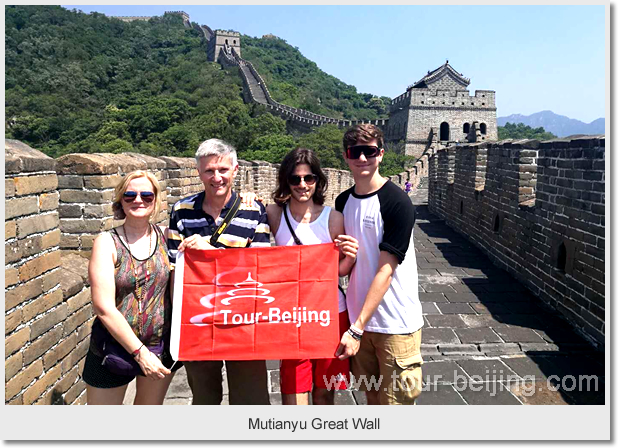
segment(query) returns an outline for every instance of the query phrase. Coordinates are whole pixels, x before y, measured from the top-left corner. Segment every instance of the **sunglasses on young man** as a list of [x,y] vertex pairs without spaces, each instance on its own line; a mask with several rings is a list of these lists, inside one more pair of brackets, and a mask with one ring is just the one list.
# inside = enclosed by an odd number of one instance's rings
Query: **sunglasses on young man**
[[292,186],[296,186],[300,185],[302,179],[305,183],[307,185],[313,185],[317,180],[318,176],[314,174],[308,174],[303,176],[295,175],[291,175],[288,180],[289,182]]
[[379,154],[381,148],[376,146],[364,145],[358,145],[354,146],[346,148],[346,157],[349,159],[359,159],[363,153],[367,159],[377,157]]
[[140,192],[132,191],[126,191],[123,195],[123,200],[128,203],[134,202],[138,195],[139,195],[144,203],[149,204],[153,202],[155,198],[155,193],[147,191]]

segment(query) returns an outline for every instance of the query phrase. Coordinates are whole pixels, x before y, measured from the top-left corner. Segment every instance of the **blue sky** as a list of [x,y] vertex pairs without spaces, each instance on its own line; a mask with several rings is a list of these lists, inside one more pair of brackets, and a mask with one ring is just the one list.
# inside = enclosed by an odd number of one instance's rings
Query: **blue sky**
[[159,15],[168,10],[183,10],[190,15],[191,21],[207,25],[214,29],[232,29],[247,35],[260,37],[268,32],[277,35],[296,47],[324,71],[357,88],[359,92],[395,97],[405,92],[405,88],[448,60],[453,67],[472,81],[468,90],[495,90],[499,117],[517,113],[528,115],[545,109],[587,122],[605,116],[605,101],[610,92],[605,92],[605,5],[584,6],[469,6],[465,5],[447,6],[394,5],[378,6],[324,6],[247,6],[147,5],[129,6],[107,5],[65,6],[87,12],[96,11],[109,15]]

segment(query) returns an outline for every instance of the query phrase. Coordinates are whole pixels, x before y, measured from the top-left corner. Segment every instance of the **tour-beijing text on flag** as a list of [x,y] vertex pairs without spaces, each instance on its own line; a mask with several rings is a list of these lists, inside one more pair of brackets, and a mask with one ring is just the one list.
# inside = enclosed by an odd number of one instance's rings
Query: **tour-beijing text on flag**
[[338,250],[335,244],[328,244],[259,248],[203,250],[188,250],[179,254],[176,266],[173,306],[171,352],[174,359],[183,361],[200,360],[233,360],[333,358],[339,342],[338,317]]

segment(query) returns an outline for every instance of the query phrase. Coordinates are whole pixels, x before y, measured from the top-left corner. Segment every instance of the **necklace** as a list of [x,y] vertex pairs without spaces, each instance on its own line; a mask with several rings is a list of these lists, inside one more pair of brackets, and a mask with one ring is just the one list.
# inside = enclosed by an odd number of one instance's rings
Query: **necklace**
[[148,236],[149,240],[149,248],[148,257],[145,263],[146,267],[146,275],[143,282],[138,280],[138,263],[135,262],[131,246],[123,223],[123,229],[129,250],[131,266],[134,276],[134,282],[135,294],[138,304],[138,326],[140,334],[141,334],[143,319],[142,315],[143,309],[144,296],[148,282],[149,282],[151,273],[152,247],[152,226],[149,224]]

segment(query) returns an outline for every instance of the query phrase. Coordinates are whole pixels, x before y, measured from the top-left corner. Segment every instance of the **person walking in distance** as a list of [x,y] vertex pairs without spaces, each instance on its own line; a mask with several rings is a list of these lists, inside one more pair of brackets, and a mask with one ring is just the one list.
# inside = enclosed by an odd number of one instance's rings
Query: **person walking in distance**
[[359,248],[354,269],[351,274],[346,299],[351,326],[343,336],[337,353],[341,360],[353,356],[351,366],[355,379],[364,376],[379,381],[379,387],[371,391],[364,381],[359,387],[366,391],[368,404],[414,404],[421,391],[421,329],[423,325],[422,309],[418,294],[418,275],[412,237],[415,219],[415,208],[404,191],[379,173],[379,167],[384,155],[383,132],[371,123],[351,127],[345,134],[343,140],[344,157],[354,177],[355,185],[338,196],[335,209],[343,214],[346,232],[359,241]]
[[409,180],[407,180],[404,185],[404,189],[407,194],[410,194],[412,186],[412,185]]

